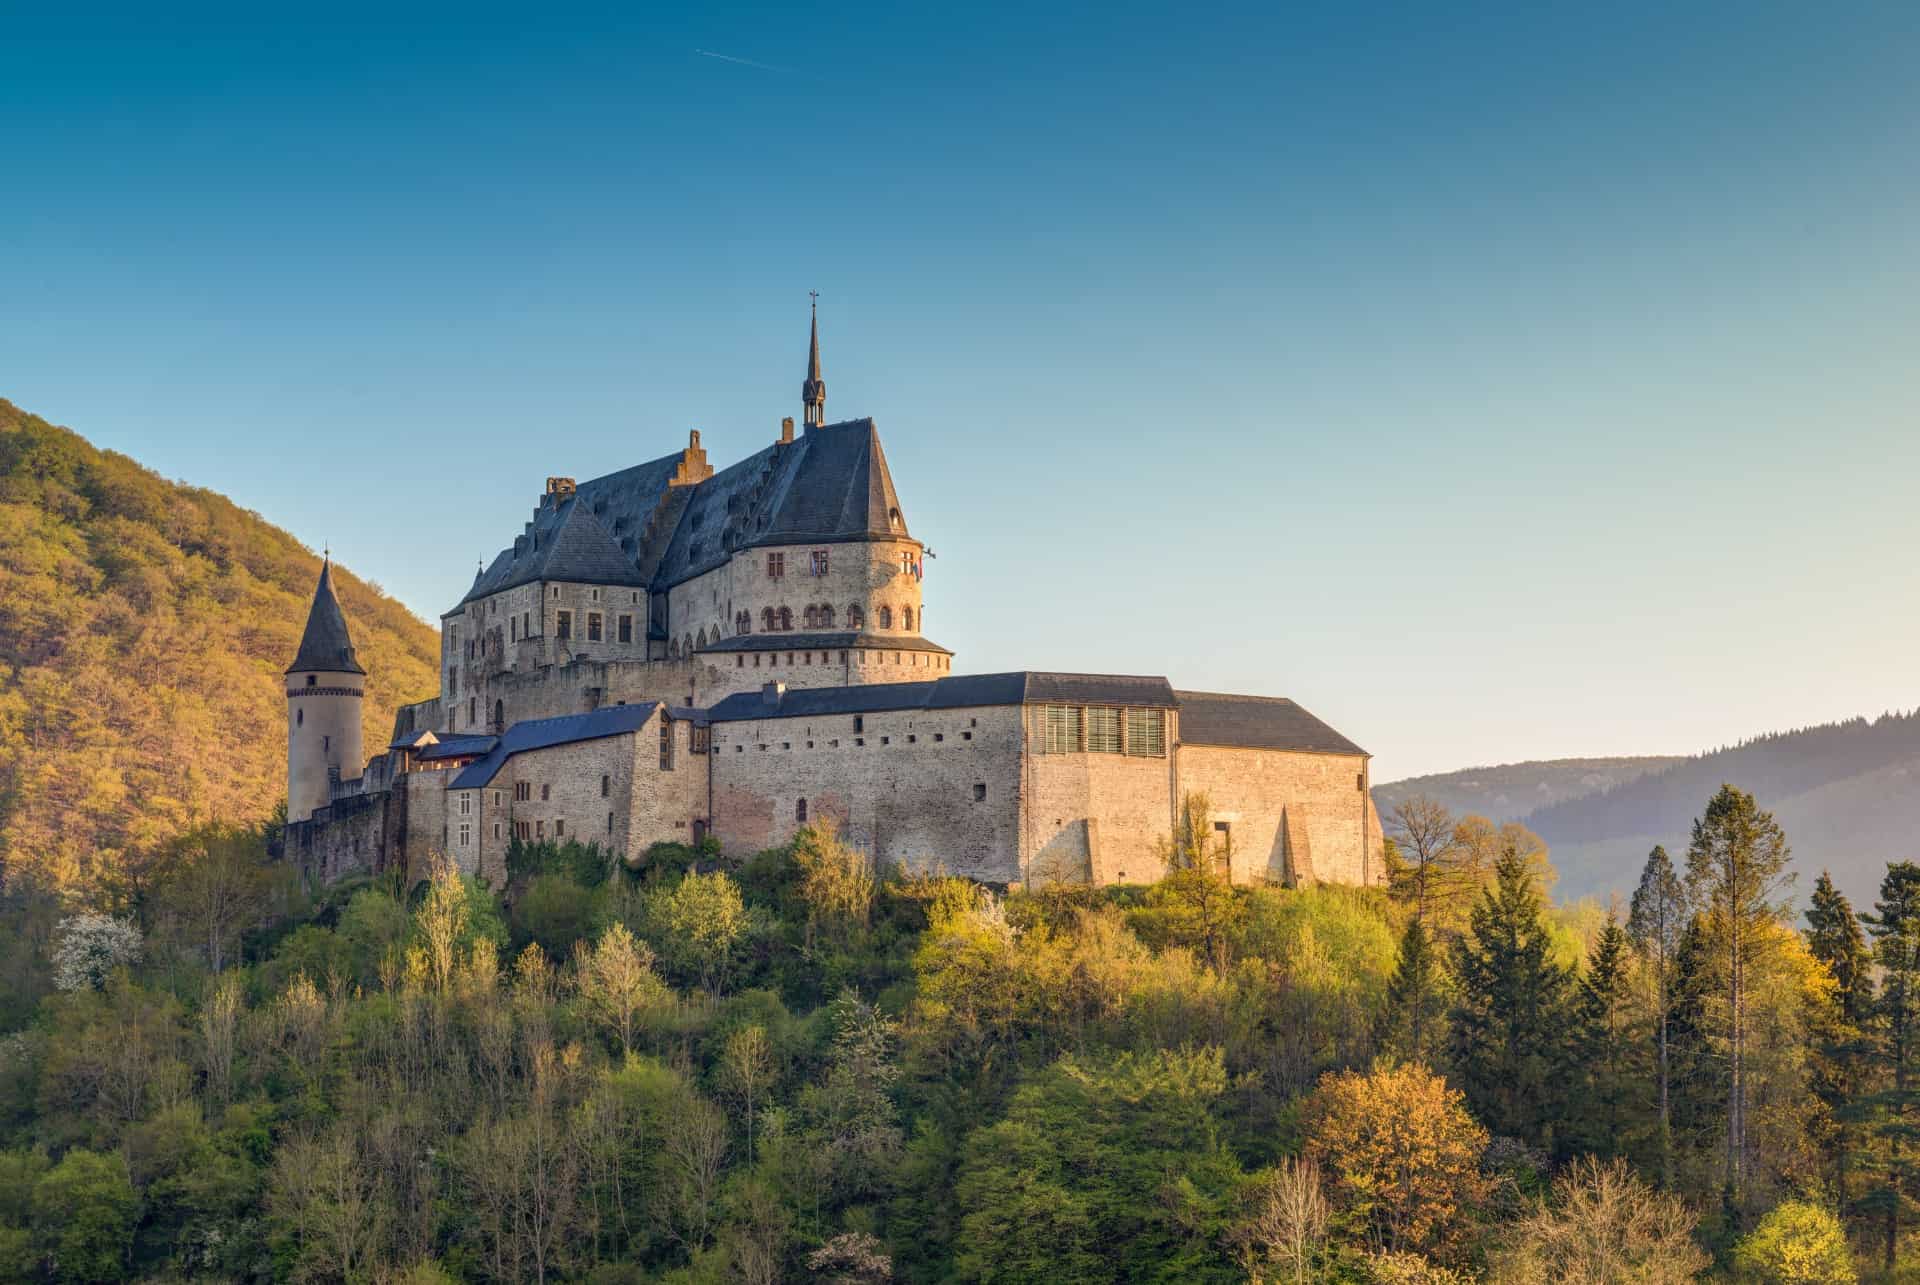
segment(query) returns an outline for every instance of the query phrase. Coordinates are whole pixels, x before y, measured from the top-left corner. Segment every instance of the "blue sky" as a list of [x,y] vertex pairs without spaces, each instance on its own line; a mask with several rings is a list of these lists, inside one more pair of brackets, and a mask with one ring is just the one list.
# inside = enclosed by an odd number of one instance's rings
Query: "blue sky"
[[128,9],[0,5],[0,395],[174,476],[228,493],[435,617],[518,527],[549,473],[587,477],[676,449],[697,426],[717,465],[759,448],[798,407],[808,289],[820,290],[830,417],[876,417],[914,532],[931,543],[928,631],[973,671],[1028,667],[1166,673],[1181,685],[1294,696],[1376,753],[1376,779],[1524,757],[1697,750],[1775,728],[1918,704],[1914,355],[1920,335],[1920,6],[1703,3],[1539,6],[538,6]]

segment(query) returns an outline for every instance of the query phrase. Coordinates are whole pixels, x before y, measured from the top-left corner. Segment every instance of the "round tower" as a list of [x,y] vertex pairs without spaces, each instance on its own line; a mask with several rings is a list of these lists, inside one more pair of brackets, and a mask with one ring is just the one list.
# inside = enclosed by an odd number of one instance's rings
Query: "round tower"
[[288,735],[288,821],[302,821],[330,802],[334,782],[357,777],[362,773],[362,710],[365,670],[357,663],[345,618],[331,587],[329,560],[323,567],[298,652],[286,672]]

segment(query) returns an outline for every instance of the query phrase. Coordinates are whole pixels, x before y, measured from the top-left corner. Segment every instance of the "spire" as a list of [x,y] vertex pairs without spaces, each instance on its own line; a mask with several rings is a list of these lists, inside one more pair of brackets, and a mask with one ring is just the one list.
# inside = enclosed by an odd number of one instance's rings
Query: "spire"
[[812,301],[812,317],[810,351],[807,377],[803,383],[803,404],[804,424],[809,428],[823,425],[826,391],[821,369],[817,319],[817,290],[809,293]]
[[331,586],[330,556],[325,559],[298,652],[286,672],[301,670],[328,672],[365,673],[364,669],[356,662],[346,620]]

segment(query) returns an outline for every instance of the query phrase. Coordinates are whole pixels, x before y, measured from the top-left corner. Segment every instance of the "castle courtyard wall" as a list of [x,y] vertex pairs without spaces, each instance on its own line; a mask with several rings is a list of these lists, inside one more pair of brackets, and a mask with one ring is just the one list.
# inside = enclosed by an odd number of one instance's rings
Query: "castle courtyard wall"
[[[1377,833],[1372,831],[1365,756],[1184,744],[1177,749],[1180,794],[1206,794],[1214,822],[1230,825],[1232,879],[1239,884],[1296,884],[1327,882],[1361,885],[1376,882],[1380,865]],[[1289,850],[1288,831],[1304,837],[1304,853]]]

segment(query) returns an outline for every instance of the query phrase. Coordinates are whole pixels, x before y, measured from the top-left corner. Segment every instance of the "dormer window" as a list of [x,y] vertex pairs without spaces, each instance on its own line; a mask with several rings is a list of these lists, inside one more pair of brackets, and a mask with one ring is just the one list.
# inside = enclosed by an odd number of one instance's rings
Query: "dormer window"
[[899,511],[896,507],[889,509],[889,522],[891,530],[898,531],[901,525],[901,516]]

